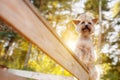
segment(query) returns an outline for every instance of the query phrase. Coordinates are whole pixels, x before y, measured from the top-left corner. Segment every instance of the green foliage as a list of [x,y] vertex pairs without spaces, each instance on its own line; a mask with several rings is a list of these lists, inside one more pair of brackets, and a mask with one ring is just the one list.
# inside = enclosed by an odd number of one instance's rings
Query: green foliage
[[35,53],[32,54],[30,58],[29,62],[28,63],[28,67],[29,69],[33,69],[33,71],[36,71],[44,73],[53,74],[63,75],[70,76],[70,73],[69,73],[62,68],[62,67],[55,63],[52,59],[47,56],[42,52],[40,51],[41,52],[35,55],[37,55],[37,57],[34,55],[33,54],[35,54]]
[[117,1],[111,10],[112,10],[113,14],[113,18],[118,17],[120,17],[120,1]]
[[[85,4],[85,11],[90,12],[94,14],[94,16],[98,18],[99,14],[99,0],[87,0],[87,2]],[[102,10],[108,10],[107,6],[108,0],[102,0],[102,4],[101,2],[102,6]]]

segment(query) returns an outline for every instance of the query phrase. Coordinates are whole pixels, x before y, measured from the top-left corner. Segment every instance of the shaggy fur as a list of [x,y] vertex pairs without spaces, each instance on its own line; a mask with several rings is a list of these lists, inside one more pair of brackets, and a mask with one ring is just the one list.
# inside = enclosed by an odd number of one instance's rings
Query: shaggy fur
[[94,25],[97,21],[97,19],[93,19],[85,14],[81,14],[78,18],[79,19],[73,20],[73,21],[76,26],[76,30],[77,30],[79,34],[79,38],[77,43],[75,53],[77,58],[87,66],[89,72],[90,78],[90,80],[97,80],[98,76],[98,73],[94,63],[95,63],[96,58],[96,54],[94,53],[93,44],[91,40],[90,34],[91,35],[94,31]]

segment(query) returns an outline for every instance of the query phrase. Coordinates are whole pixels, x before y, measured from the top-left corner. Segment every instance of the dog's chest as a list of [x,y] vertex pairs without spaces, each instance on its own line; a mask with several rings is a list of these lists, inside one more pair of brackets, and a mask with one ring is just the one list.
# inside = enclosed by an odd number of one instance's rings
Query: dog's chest
[[92,41],[89,39],[79,39],[77,43],[77,47],[82,47],[90,49],[94,48],[93,47]]

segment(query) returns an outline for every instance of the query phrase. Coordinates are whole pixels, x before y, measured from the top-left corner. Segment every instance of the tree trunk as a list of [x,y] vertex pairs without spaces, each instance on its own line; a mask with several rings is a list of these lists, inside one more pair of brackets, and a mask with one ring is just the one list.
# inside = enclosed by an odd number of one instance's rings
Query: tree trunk
[[101,41],[102,37],[102,28],[103,30],[102,21],[102,0],[99,0],[99,20],[100,30],[99,37],[98,41],[99,39],[98,44],[98,48],[100,51],[101,47],[101,43],[102,39]]
[[25,63],[24,64],[24,68],[26,68],[30,57],[32,46],[31,42],[30,44],[29,42],[28,50],[26,56]]

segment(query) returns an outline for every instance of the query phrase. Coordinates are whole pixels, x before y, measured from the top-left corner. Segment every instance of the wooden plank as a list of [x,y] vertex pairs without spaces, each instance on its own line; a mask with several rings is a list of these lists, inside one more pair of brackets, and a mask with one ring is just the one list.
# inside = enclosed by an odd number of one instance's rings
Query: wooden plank
[[49,56],[61,65],[67,70],[71,73],[77,78],[80,80],[88,80],[89,77],[87,72],[81,66],[70,54],[67,50],[59,41],[49,30],[39,19],[30,9],[23,1],[24,0],[0,0],[0,18],[10,25],[14,27],[13,28],[17,30],[18,32],[29,40],[36,45],[41,49]]
[[6,71],[4,71],[0,69],[0,80],[27,80],[25,78],[21,77],[19,77],[10,73],[9,73]]
[[49,24],[40,14],[40,12],[38,12],[38,11],[28,0],[24,0],[24,1],[26,4],[34,13],[40,20],[49,30],[59,41],[59,43],[61,43],[68,51],[74,58],[75,59],[77,60],[77,61],[86,71],[88,74],[88,69],[87,68],[83,63],[79,61],[77,57],[76,59],[76,57],[73,53],[72,50],[71,50],[66,46],[62,40],[62,39],[59,38],[59,37],[54,30]]
[[19,76],[27,78],[33,79],[37,80],[35,79],[40,80],[75,80],[75,78],[71,76],[72,77],[62,76],[49,74],[45,74],[36,72],[28,71],[20,70],[12,69],[8,69],[8,72],[13,74]]

